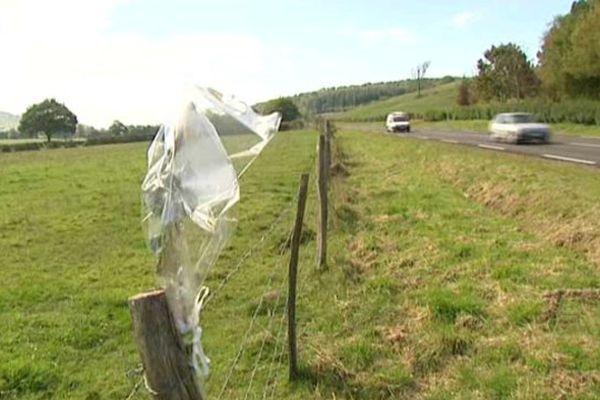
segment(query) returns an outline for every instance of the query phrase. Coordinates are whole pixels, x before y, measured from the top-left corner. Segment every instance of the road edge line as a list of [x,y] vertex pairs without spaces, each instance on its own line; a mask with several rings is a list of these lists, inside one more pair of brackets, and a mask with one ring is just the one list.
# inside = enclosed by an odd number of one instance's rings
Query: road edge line
[[594,161],[587,160],[575,158],[556,155],[550,154],[543,154],[542,157],[550,159],[565,161],[583,164],[590,165],[595,165],[598,164]]
[[504,151],[506,150],[506,148],[498,146],[482,144],[477,144],[477,147],[485,149],[489,149],[493,150]]

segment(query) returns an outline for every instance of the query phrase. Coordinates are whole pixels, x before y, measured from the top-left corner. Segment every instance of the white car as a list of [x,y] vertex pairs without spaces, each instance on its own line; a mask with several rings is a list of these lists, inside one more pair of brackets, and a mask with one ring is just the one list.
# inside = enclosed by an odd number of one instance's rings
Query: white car
[[388,132],[410,132],[410,118],[408,113],[402,112],[393,112],[388,115],[386,119],[386,127]]
[[535,121],[535,117],[531,114],[527,113],[503,113],[497,115],[490,123],[489,129],[491,139],[497,141],[503,141],[516,144],[524,142],[538,142],[547,143],[550,141],[551,133],[549,126]]

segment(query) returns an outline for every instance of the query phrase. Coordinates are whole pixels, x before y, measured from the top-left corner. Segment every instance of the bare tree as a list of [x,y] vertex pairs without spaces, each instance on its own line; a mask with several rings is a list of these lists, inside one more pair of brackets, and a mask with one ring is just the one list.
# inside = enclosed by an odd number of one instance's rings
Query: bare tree
[[425,74],[431,63],[430,61],[426,61],[421,64],[417,65],[413,70],[412,72],[413,78],[417,80],[417,97],[421,97],[421,82],[425,75]]

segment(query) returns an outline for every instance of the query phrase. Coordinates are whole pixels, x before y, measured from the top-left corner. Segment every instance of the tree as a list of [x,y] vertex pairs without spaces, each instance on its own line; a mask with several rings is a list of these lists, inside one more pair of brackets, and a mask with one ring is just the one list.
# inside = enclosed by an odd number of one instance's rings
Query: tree
[[537,54],[540,66],[539,72],[545,92],[556,98],[566,96],[581,96],[600,97],[600,28],[600,0],[580,0],[574,2],[569,13],[554,19],[550,28],[544,36],[541,51]]
[[512,98],[521,99],[528,96],[532,96],[536,94],[539,86],[539,81],[536,76],[532,63],[528,59],[526,54],[516,45],[512,43],[493,46],[484,53],[484,58],[478,60],[477,66],[478,70],[478,75],[476,79],[477,89],[479,97],[485,100],[497,99],[504,101]]
[[128,133],[128,128],[121,122],[117,120],[115,120],[111,125],[108,130],[110,136],[122,136]]
[[458,94],[457,103],[461,106],[467,106],[471,104],[470,86],[469,81],[465,78],[463,78],[459,86],[458,90]]
[[63,104],[58,102],[54,99],[47,99],[42,102],[29,107],[22,116],[19,125],[19,131],[24,135],[33,136],[42,133],[47,137],[47,141],[50,142],[52,137],[57,134],[63,134],[74,135],[78,121],[76,116]]
[[413,71],[413,75],[417,82],[417,97],[421,98],[421,82],[425,75],[430,65],[430,61],[426,61],[421,64],[417,65],[417,66]]
[[287,121],[291,121],[302,117],[295,103],[289,98],[282,97],[269,101],[262,106],[262,113],[269,114],[276,111],[281,113],[283,122]]

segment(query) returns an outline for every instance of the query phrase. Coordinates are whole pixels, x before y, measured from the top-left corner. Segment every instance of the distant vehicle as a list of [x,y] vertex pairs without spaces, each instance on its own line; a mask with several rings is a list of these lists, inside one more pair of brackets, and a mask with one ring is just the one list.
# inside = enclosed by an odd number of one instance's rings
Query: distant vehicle
[[532,114],[526,113],[503,113],[497,115],[490,123],[489,129],[491,139],[498,141],[503,141],[516,144],[526,142],[538,142],[547,143],[550,141],[551,133],[548,125],[536,122],[535,118]]
[[393,112],[388,115],[386,119],[386,127],[388,132],[410,132],[410,117],[408,113],[402,112]]

